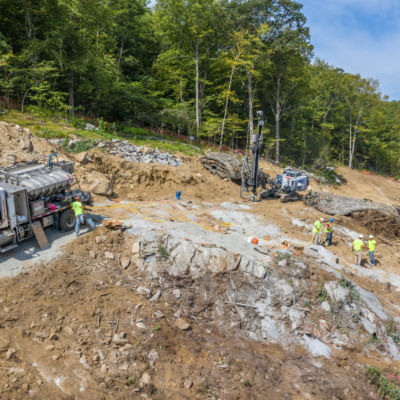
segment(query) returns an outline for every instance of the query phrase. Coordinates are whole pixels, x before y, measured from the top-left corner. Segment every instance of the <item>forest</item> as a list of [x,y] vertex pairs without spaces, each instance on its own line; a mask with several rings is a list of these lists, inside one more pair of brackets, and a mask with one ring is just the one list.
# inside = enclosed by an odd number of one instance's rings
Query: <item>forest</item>
[[0,113],[16,108],[24,112],[39,113],[45,117],[62,114],[73,120],[77,118],[101,119],[120,126],[129,125],[169,131],[214,144],[217,148],[246,149],[257,126],[256,111],[263,110],[265,119],[264,140],[265,156],[276,161],[317,169],[330,164],[342,164],[396,177],[400,176],[400,102],[391,100],[379,91],[379,82],[370,77],[351,74],[314,57],[311,37],[300,2],[292,0],[156,0],[150,4],[144,0],[0,0]]

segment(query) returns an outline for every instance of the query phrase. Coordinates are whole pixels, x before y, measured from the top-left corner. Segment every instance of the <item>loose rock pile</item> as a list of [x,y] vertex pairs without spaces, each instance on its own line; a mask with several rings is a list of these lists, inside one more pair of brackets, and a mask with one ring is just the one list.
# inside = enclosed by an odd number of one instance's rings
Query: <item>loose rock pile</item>
[[110,150],[110,154],[116,155],[120,156],[126,160],[130,161],[154,164],[154,163],[166,165],[177,166],[181,165],[181,160],[172,155],[168,153],[163,153],[156,149],[147,148],[142,146],[137,146],[133,145],[127,140],[121,142],[119,139],[113,139],[112,143],[107,143],[101,142],[97,145],[100,147],[108,147]]
[[[97,140],[93,142],[93,145],[103,149],[108,149],[110,154],[113,155],[119,156],[128,161],[155,164],[169,165],[177,167],[181,165],[183,161],[167,152],[165,153],[161,152],[157,149],[148,148],[143,146],[136,146],[132,144],[127,140],[122,141],[118,139],[112,139],[111,142]],[[72,150],[77,143],[84,141],[79,139],[70,139],[67,146]],[[57,145],[62,145],[66,139],[53,139],[49,141]]]

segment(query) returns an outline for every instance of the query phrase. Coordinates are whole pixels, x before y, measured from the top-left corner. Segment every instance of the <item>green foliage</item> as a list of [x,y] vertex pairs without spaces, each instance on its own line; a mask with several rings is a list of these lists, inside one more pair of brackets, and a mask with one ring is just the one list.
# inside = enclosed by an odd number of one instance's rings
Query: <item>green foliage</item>
[[338,186],[340,185],[337,180],[337,175],[334,170],[325,168],[323,168],[319,170],[313,170],[314,175],[318,178],[320,182],[324,184]]
[[85,140],[74,143],[71,144],[69,138],[68,138],[62,143],[61,147],[65,150],[71,153],[76,153],[85,152],[89,150],[94,147],[95,147],[96,144],[94,140]]
[[[88,139],[122,137],[139,144],[188,155],[198,155],[204,153],[200,138],[215,148],[248,149],[250,136],[255,128],[254,114],[257,109],[265,112],[264,143],[265,156],[310,169],[329,184],[335,184],[334,174],[324,169],[328,165],[342,164],[400,177],[400,103],[381,96],[375,80],[348,73],[317,59],[311,64],[312,47],[308,28],[299,2],[292,0],[235,0],[225,1],[203,0],[156,0],[153,6],[143,0],[85,1],[8,1],[0,3],[0,113],[8,112],[14,107],[40,121],[33,133],[45,137],[67,137],[72,134]],[[87,120],[96,122],[100,132],[83,132]],[[196,136],[196,147],[188,143],[188,136]],[[170,139],[175,132],[181,137]],[[55,119],[64,128],[54,125]],[[155,130],[169,133],[154,134]],[[22,120],[30,127],[30,121]]]
[[251,385],[248,379],[246,379],[242,382],[243,384],[243,385],[247,387],[251,386]]
[[131,375],[128,379],[128,384],[131,385],[135,384],[136,380],[136,378],[132,376]]
[[160,255],[162,259],[167,260],[169,258],[169,254],[164,246],[160,243],[158,245],[158,250]]
[[161,330],[161,326],[159,325],[155,325],[152,329],[153,332],[157,332],[157,331]]
[[390,318],[388,322],[387,322],[385,326],[386,334],[391,337],[396,344],[399,344],[400,342],[400,334],[397,330],[396,324],[395,324],[394,320]]
[[318,298],[320,302],[321,303],[327,300],[328,298],[328,294],[325,288],[323,287],[322,286],[318,292]]
[[378,392],[382,399],[393,400],[400,400],[400,387],[392,382],[380,371],[378,367],[369,367],[367,370],[367,374],[369,378],[371,384],[377,386]]
[[338,283],[339,283],[339,285],[350,290],[347,300],[349,302],[357,303],[361,301],[361,297],[359,293],[351,281],[350,281],[343,276],[342,276]]

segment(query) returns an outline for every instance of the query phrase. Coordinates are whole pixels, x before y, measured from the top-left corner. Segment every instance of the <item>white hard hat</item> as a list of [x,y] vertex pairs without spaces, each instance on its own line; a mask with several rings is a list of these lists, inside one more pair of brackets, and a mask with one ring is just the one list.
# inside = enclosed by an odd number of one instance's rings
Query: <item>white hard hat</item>
[[324,217],[323,219],[321,216],[320,221],[324,221]]
[[361,234],[360,233],[359,238],[363,238],[363,235]]
[[374,236],[373,235],[369,235],[369,237],[371,240]]

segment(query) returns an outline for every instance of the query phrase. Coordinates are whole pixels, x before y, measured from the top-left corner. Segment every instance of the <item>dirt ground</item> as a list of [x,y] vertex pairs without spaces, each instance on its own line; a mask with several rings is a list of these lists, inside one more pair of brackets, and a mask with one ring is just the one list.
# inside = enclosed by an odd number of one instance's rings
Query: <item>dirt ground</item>
[[[203,288],[216,294],[222,290],[226,276],[206,276],[198,282],[189,278],[173,278],[165,276],[162,283],[157,279],[150,284],[154,294],[161,289],[162,297],[155,300],[137,293],[138,286],[145,283],[145,276],[136,268],[130,267],[126,270],[121,267],[121,260],[130,250],[135,238],[119,231],[110,232],[102,228],[71,243],[59,259],[10,279],[3,279],[0,283],[1,294],[0,359],[2,365],[0,369],[1,397],[11,399],[124,399],[139,398],[162,399],[265,399],[268,392],[268,399],[375,399],[374,392],[361,368],[351,363],[348,355],[343,355],[321,364],[310,359],[300,346],[288,349],[277,344],[262,343],[244,338],[237,334],[237,328],[221,328],[206,310],[212,309],[215,298],[195,299],[194,294]],[[189,325],[188,329],[179,329],[174,323],[178,311]],[[112,252],[114,259],[105,259],[100,255],[107,251]],[[101,244],[96,244],[96,235],[106,238]],[[176,288],[182,293],[181,298],[174,295]]]
[[[399,368],[392,359],[364,345],[347,349],[326,360],[310,356],[302,346],[288,346],[252,340],[239,334],[236,326],[218,324],[208,312],[227,283],[227,275],[206,275],[199,281],[187,276],[175,278],[167,274],[160,279],[149,280],[139,268],[131,265],[125,269],[123,263],[136,239],[131,234],[101,228],[69,243],[60,257],[0,282],[0,399],[129,399],[133,398],[166,399],[318,399],[379,399],[365,374],[365,366],[373,364],[386,368]],[[90,162],[77,163],[76,175],[85,190],[85,176],[93,172],[100,173],[112,183],[113,194],[107,197],[97,195],[95,213],[126,220],[136,213],[155,224],[158,219],[176,223],[191,221],[198,228],[224,235],[227,225],[213,213],[215,205],[225,202],[246,206],[241,213],[260,217],[269,224],[273,224],[288,241],[310,243],[312,222],[324,215],[300,202],[284,204],[275,199],[256,203],[242,202],[237,184],[219,179],[205,170],[197,159],[183,157],[183,166],[175,167],[132,163],[95,149],[89,152]],[[377,216],[335,217],[334,245],[329,249],[345,268],[343,275],[375,294],[385,308],[398,316],[400,244],[382,229],[370,224]],[[400,183],[342,167],[337,170],[347,183],[337,188],[311,182],[311,189],[329,191],[340,195],[394,204],[400,200]],[[34,137],[24,130],[0,124],[0,157],[3,164],[32,159],[59,149],[46,141]],[[367,263],[362,271],[354,267],[351,249],[352,235],[377,233],[377,257],[379,264],[375,271]],[[323,281],[333,278],[326,272],[314,265],[307,280],[314,302]],[[182,207],[174,200],[177,189],[181,191],[184,203],[202,204],[202,209]],[[163,296],[154,299],[137,292],[141,285],[150,286],[153,294],[160,290]],[[263,162],[262,169],[273,176],[282,171],[276,165]],[[177,312],[190,327],[182,329],[176,326]],[[201,288],[209,294],[207,298],[195,296]],[[171,209],[167,217],[162,214],[164,205]],[[176,288],[183,294],[180,298],[173,294]],[[80,159],[75,156],[63,154],[62,158]],[[246,235],[253,236],[250,222]],[[299,257],[308,258],[300,251]],[[372,271],[381,275],[368,275]],[[333,318],[328,324],[335,326]]]

